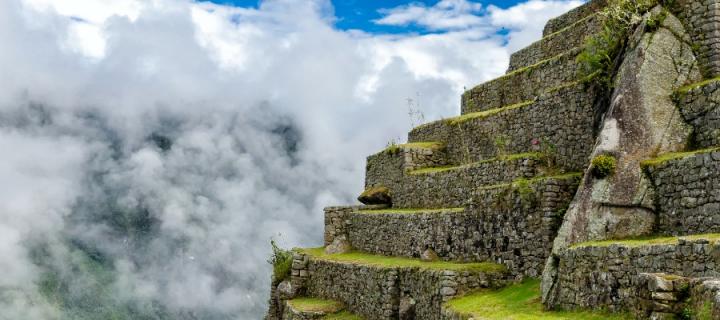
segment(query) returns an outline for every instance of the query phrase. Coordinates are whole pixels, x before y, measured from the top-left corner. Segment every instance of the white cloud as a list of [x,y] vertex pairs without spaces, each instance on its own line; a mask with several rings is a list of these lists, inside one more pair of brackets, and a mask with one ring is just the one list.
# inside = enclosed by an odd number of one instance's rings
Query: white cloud
[[380,12],[386,15],[374,22],[383,25],[396,25],[403,26],[414,24],[433,30],[443,30],[462,29],[477,26],[483,24],[483,19],[476,14],[481,13],[482,4],[465,0],[442,0],[433,6],[429,7],[422,3],[414,3],[390,9],[385,9]]
[[[529,5],[515,9],[482,8],[466,1],[444,1],[428,9],[439,13],[405,19],[453,31],[426,35],[380,35],[335,30],[329,1],[274,0],[262,2],[258,9],[241,9],[184,0],[102,1],[0,0],[0,150],[12,150],[0,163],[0,224],[0,254],[13,258],[0,261],[0,269],[13,272],[0,283],[0,307],[9,314],[31,314],[30,305],[38,306],[27,320],[54,319],[52,307],[38,303],[33,288],[39,269],[58,268],[60,275],[75,279],[72,292],[93,292],[66,263],[77,260],[64,238],[93,247],[114,262],[116,277],[111,287],[118,301],[157,301],[173,312],[211,317],[230,314],[240,318],[260,318],[269,289],[268,239],[280,232],[285,246],[313,246],[322,242],[322,206],[348,204],[361,191],[365,156],[383,147],[390,139],[404,137],[410,126],[406,98],[416,99],[428,120],[458,114],[461,89],[500,75],[508,65],[507,39],[495,34],[499,27],[511,28],[511,46],[531,41],[522,35],[540,33],[539,25],[501,17],[516,9],[541,18],[574,4],[557,0],[543,9]],[[29,258],[29,247],[48,238],[53,239],[43,265]],[[139,221],[148,229],[125,231],[123,221]],[[23,289],[28,294],[7,296],[8,287]],[[167,137],[171,147],[163,151],[160,137]]]

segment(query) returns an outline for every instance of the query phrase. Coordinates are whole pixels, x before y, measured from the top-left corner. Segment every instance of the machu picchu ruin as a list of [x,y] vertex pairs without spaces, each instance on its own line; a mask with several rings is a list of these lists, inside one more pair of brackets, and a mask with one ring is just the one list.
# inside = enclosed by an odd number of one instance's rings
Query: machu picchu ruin
[[460,116],[422,124],[409,132],[406,144],[395,144],[367,158],[364,204],[325,208],[324,248],[297,248],[278,258],[272,284],[268,320],[343,319],[720,319],[720,0],[592,0],[547,22],[542,39],[512,55],[506,75],[469,89],[463,94]]

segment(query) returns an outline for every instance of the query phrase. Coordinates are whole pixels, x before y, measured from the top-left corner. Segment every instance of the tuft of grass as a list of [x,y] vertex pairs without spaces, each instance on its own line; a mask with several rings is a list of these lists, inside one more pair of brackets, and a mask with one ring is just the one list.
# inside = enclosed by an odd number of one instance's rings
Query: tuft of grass
[[428,213],[435,214],[461,213],[466,210],[463,208],[451,208],[429,209],[414,209],[410,208],[406,209],[396,209],[392,208],[390,209],[374,209],[368,210],[366,209],[357,211],[360,213],[365,214],[420,214]]
[[426,262],[421,260],[401,257],[393,257],[371,254],[357,251],[348,253],[330,255],[325,253],[324,248],[297,249],[301,252],[309,255],[315,259],[329,261],[369,266],[381,268],[416,268],[434,270],[471,271],[489,273],[503,273],[507,270],[505,266],[499,264],[486,262],[478,263],[462,263],[439,261]]
[[667,153],[655,158],[647,160],[641,162],[641,167],[657,166],[669,161],[674,160],[685,158],[699,154],[715,152],[720,151],[720,147],[716,147],[714,148],[710,148],[691,151],[685,152]]
[[390,144],[382,151],[389,154],[397,154],[401,150],[408,148],[422,149],[426,149],[439,150],[444,148],[446,146],[442,143],[438,142],[414,142],[416,143],[396,144]]
[[697,88],[703,87],[707,85],[712,83],[719,82],[720,80],[720,76],[715,78],[705,80],[695,83],[687,85],[684,86],[676,90],[676,94],[684,95],[693,90]]
[[595,177],[600,179],[605,178],[611,175],[615,172],[617,165],[617,161],[615,157],[611,155],[599,155],[592,160],[592,172]]
[[273,266],[273,274],[276,281],[280,282],[286,279],[290,274],[293,260],[291,251],[280,248],[274,240],[271,240],[272,254],[271,258],[267,261]]
[[288,301],[289,305],[295,310],[301,312],[324,313],[336,313],[344,309],[344,305],[342,303],[335,301],[316,298],[300,297],[302,298],[296,298]]
[[523,159],[530,159],[541,160],[541,154],[539,153],[530,152],[528,153],[512,154],[484,160],[471,163],[463,165],[453,165],[436,167],[432,167],[426,168],[410,171],[408,173],[413,175],[428,174],[448,171],[457,170],[474,166],[486,163],[497,161],[513,161]]
[[521,283],[509,286],[500,290],[485,290],[449,301],[446,306],[452,310],[467,316],[471,316],[476,319],[491,320],[503,320],[507,319],[518,320],[609,320],[634,319],[630,314],[615,314],[598,311],[543,311],[540,295],[540,279],[527,279]]
[[590,241],[576,244],[571,246],[571,249],[587,247],[607,247],[613,245],[618,245],[626,247],[635,247],[659,245],[677,244],[680,239],[682,239],[690,241],[703,239],[712,242],[716,242],[720,241],[720,234],[704,234],[700,235],[694,235],[678,237],[643,237],[614,240],[610,240]]
[[541,176],[530,179],[521,178],[514,181],[510,183],[503,183],[494,185],[484,186],[480,187],[479,190],[488,190],[515,186],[528,187],[531,185],[547,180],[551,179],[564,180],[566,179],[581,178],[583,174],[580,172],[573,172],[560,175],[548,176]]
[[503,112],[520,108],[528,106],[533,104],[536,100],[527,101],[515,104],[498,108],[488,110],[479,112],[469,113],[458,117],[447,119],[445,120],[447,124],[455,126],[471,120],[478,119],[484,119],[489,117]]

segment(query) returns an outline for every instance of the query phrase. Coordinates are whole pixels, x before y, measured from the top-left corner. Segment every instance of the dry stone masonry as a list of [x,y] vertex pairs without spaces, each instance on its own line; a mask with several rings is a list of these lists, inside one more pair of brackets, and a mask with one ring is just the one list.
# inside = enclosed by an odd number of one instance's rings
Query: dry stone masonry
[[[407,144],[393,144],[367,158],[363,203],[375,205],[329,207],[325,209],[324,247],[294,250],[288,275],[273,279],[267,320],[296,319],[321,319],[341,309],[318,312],[297,307],[306,298],[333,302],[358,319],[468,319],[450,308],[456,298],[474,299],[489,291],[532,277],[535,285],[542,279],[542,305],[547,310],[605,310],[630,313],[639,319],[720,319],[720,89],[720,49],[720,0],[592,0],[546,23],[543,38],[511,56],[508,74],[470,89],[462,95],[461,116],[426,123],[409,131]],[[621,35],[619,51],[588,77],[589,57],[597,58],[588,43]],[[609,34],[620,17],[626,17],[629,32]],[[638,4],[649,4],[639,12],[632,11]]]

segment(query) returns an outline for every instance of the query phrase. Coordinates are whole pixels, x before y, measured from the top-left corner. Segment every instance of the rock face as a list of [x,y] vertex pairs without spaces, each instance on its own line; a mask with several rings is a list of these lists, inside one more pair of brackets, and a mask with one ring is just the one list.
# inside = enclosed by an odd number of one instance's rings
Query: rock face
[[332,243],[325,248],[325,254],[338,254],[347,253],[351,251],[352,247],[350,243],[345,236],[340,236],[335,238]]
[[[662,14],[668,14],[657,31],[646,33],[646,23],[642,23],[631,37],[628,50],[617,76],[609,109],[605,116],[593,157],[606,154],[616,156],[618,165],[614,174],[603,179],[595,178],[588,169],[581,185],[567,213],[554,244],[554,253],[572,244],[590,240],[617,239],[651,234],[655,227],[656,217],[652,185],[641,170],[640,161],[665,153],[684,150],[692,130],[683,120],[672,98],[674,92],[686,82],[699,79],[699,73],[689,39],[681,22],[671,14],[663,12],[663,7],[657,7],[645,16],[646,21]],[[556,261],[548,261],[544,275],[543,288],[545,301],[552,305],[553,298],[554,268]]]
[[392,200],[390,190],[386,187],[380,186],[369,188],[358,197],[358,201],[364,204],[369,205],[388,205],[392,204]]

